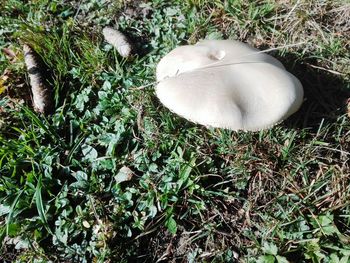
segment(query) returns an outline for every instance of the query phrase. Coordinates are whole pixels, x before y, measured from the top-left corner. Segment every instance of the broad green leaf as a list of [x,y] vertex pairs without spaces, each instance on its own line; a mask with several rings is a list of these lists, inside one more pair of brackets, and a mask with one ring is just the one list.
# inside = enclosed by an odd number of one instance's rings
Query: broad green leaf
[[6,234],[9,234],[9,227],[11,223],[13,215],[15,211],[15,209],[17,205],[18,201],[20,197],[24,191],[25,190],[21,190],[17,195],[10,208],[10,212],[8,214],[6,222]]
[[265,256],[260,256],[257,261],[257,263],[275,263],[275,257],[272,255],[263,255]]
[[10,211],[10,206],[5,206],[7,205],[0,204],[0,216],[3,216],[9,213]]
[[277,262],[280,263],[289,263],[289,262],[285,257],[277,255],[276,258]]
[[98,154],[97,151],[91,146],[86,144],[82,146],[82,152],[84,156],[87,160],[92,161],[96,160],[97,156],[98,158]]
[[276,245],[272,243],[266,243],[268,242],[264,243],[263,247],[262,249],[264,253],[272,255],[277,255],[278,249]]
[[132,170],[129,168],[125,166],[123,167],[122,167],[114,178],[115,179],[117,184],[118,184],[125,181],[130,181],[132,178],[134,174]]
[[175,234],[176,234],[177,230],[177,224],[173,217],[174,216],[172,216],[168,218],[165,224],[168,229],[170,233]]
[[340,259],[340,263],[349,263],[350,261],[350,257],[348,256],[344,256]]
[[15,236],[20,232],[21,228],[19,224],[15,223],[11,223],[11,225],[10,223],[8,227],[8,231],[7,235],[10,236]]

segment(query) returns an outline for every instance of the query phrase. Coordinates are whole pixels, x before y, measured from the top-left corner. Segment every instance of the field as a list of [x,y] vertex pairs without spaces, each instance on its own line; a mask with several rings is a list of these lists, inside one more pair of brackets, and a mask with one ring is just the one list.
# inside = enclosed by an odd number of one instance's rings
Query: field
[[[346,0],[268,0],[170,0],[131,1],[125,0],[0,0],[0,262],[257,262],[264,263],[307,262],[350,263],[350,3]],[[239,132],[196,125],[174,114],[161,104],[155,94],[155,68],[161,58],[176,46],[195,43],[201,39],[237,39],[263,50],[272,49],[268,53],[279,59],[303,84],[305,96],[301,109],[285,121],[270,129],[257,132]],[[45,83],[52,91],[54,111],[49,116],[33,111],[28,74],[24,61],[23,44],[31,46],[37,54]],[[101,29],[106,26],[115,27],[130,38],[134,46],[134,56],[128,59],[122,58],[113,47],[104,41]]]

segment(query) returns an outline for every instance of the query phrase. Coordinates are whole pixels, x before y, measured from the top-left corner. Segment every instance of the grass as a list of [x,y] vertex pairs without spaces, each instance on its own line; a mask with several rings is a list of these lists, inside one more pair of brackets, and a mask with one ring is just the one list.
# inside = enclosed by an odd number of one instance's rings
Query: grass
[[[172,1],[79,1],[45,0],[29,1],[5,0],[0,3],[0,46],[3,50],[0,54],[0,259],[5,262],[209,262],[348,262],[350,257],[350,122],[346,102],[350,95],[349,81],[350,77],[349,37],[350,5],[345,1],[243,1],[239,0],[215,1],[200,0]],[[305,92],[305,100],[300,110],[286,121],[269,130],[257,132],[235,132],[219,129],[209,129],[186,121],[165,109],[155,97],[153,86],[137,89],[155,82],[155,67],[160,58],[176,46],[196,42],[201,38],[241,40],[261,49],[266,49],[301,43],[270,52],[302,81]],[[40,57],[45,68],[48,84],[55,92],[55,113],[46,117],[33,113],[21,46],[23,42],[30,43]],[[115,25],[132,39],[138,54],[131,60],[122,59],[102,38],[101,31],[105,25]],[[9,57],[3,48],[13,51],[16,57]]]

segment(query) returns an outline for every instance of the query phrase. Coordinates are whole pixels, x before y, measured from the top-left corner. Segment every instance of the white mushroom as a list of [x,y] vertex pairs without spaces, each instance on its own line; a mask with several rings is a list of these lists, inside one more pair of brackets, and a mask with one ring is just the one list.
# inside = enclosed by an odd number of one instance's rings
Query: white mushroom
[[132,51],[132,47],[129,40],[128,40],[126,36],[117,30],[110,27],[105,27],[102,32],[105,39],[108,43],[115,47],[118,52],[121,56],[126,58],[130,56]]
[[159,63],[157,67],[157,82],[156,93],[161,102],[172,111],[189,120],[207,126],[237,130],[245,130],[254,131],[271,127],[285,119],[298,110],[303,100],[303,88],[298,79],[288,72],[278,60],[243,43],[229,40],[206,40],[193,45],[178,47],[165,56]]

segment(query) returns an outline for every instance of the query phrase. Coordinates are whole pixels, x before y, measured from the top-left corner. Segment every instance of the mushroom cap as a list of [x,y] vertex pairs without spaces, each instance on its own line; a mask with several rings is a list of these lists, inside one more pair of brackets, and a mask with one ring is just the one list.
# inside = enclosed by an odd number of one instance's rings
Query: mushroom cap
[[246,130],[255,131],[271,127],[285,119],[298,110],[303,100],[303,88],[298,79],[288,72],[278,60],[243,43],[229,40],[206,40],[191,46],[182,46],[175,49],[168,54],[159,62],[156,73],[158,82],[156,93],[161,102],[168,108],[179,115],[193,122],[212,127],[226,128],[234,130]]

